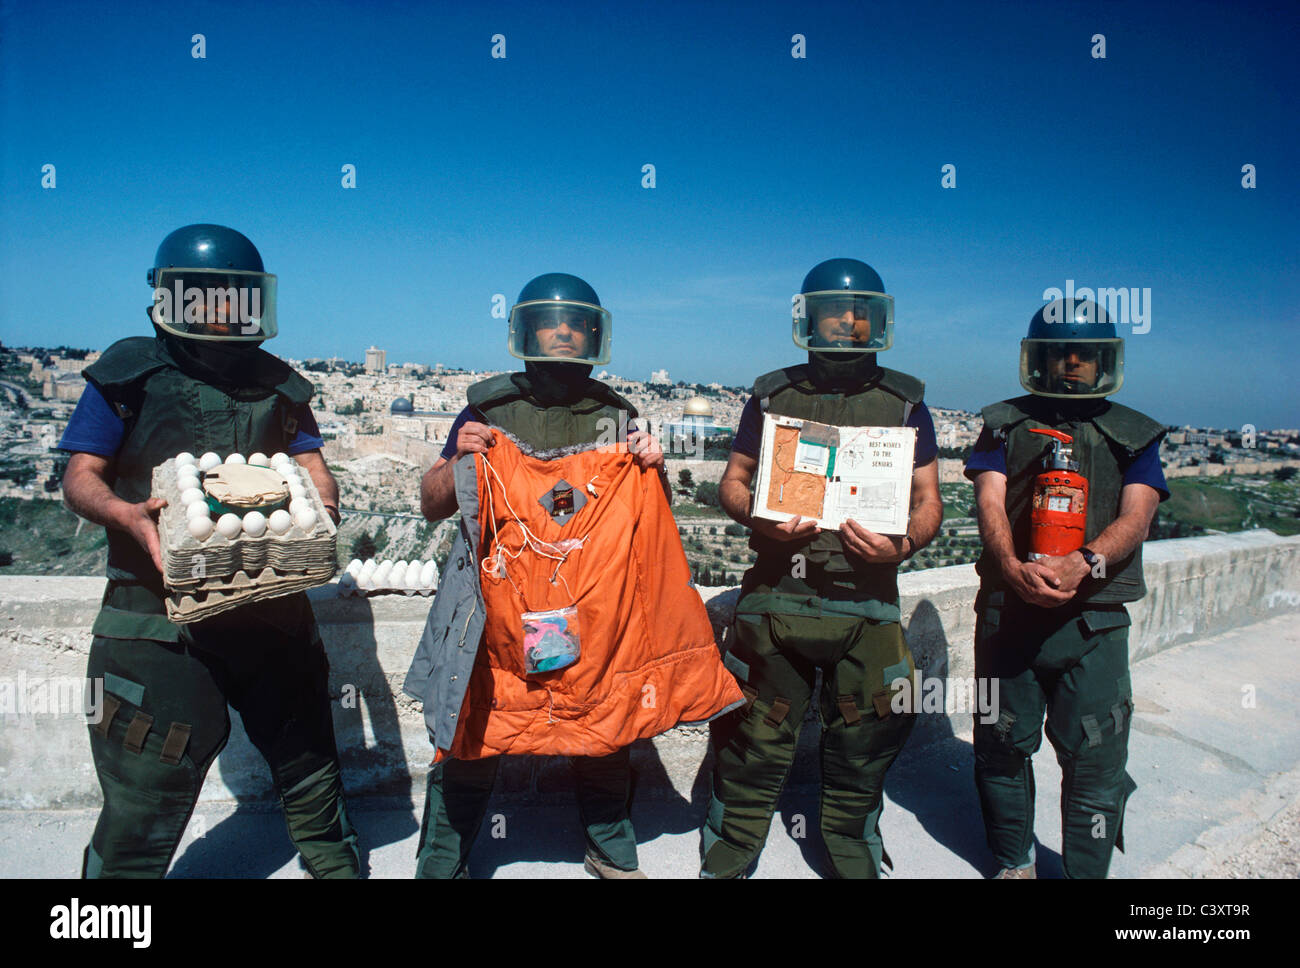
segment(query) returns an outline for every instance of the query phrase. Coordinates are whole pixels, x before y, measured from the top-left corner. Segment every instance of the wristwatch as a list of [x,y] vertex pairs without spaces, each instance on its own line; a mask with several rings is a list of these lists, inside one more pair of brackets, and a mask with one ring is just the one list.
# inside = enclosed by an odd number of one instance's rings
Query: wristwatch
[[1085,546],[1078,549],[1090,569],[1095,567],[1097,563],[1102,559],[1090,549]]
[[911,548],[903,554],[903,560],[909,560],[918,548],[915,541],[910,534],[904,534],[903,541],[910,542]]

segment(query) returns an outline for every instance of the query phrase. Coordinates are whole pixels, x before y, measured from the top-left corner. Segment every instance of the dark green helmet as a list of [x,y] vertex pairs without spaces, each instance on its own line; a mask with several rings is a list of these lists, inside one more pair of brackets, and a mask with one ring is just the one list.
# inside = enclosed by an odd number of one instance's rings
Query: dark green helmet
[[610,358],[612,316],[601,305],[594,289],[582,279],[565,273],[548,273],[535,278],[525,285],[509,316],[509,352],[519,359],[541,362],[607,363]]
[[146,277],[156,296],[151,318],[161,329],[184,338],[229,342],[261,341],[276,336],[276,276],[265,272],[260,252],[246,236],[236,230],[213,224],[192,224],[173,231],[161,243]]
[[883,281],[872,267],[856,259],[836,258],[819,263],[805,277],[800,293],[793,300],[793,338],[796,345],[812,351],[827,350],[860,353],[875,353],[892,347],[893,323],[893,297],[885,293]]
[[1039,308],[1031,320],[1027,336],[1021,343],[1020,364],[1020,381],[1023,387],[1033,394],[1046,397],[1080,399],[1105,397],[1118,391],[1123,383],[1123,343],[1104,307],[1090,299],[1055,299]]

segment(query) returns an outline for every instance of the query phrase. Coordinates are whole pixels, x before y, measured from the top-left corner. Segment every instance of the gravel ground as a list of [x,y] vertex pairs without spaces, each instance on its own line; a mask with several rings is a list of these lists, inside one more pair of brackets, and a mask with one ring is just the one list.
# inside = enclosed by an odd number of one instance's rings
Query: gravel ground
[[1200,874],[1203,878],[1300,879],[1300,797],[1277,814],[1264,830],[1243,849],[1232,854],[1216,866]]

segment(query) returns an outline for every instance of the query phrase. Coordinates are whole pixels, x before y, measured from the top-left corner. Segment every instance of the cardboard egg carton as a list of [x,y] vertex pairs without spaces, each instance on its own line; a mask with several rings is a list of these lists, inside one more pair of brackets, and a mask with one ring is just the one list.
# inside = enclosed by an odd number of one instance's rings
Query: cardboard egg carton
[[317,519],[309,533],[295,523],[281,536],[268,530],[255,537],[243,532],[230,539],[215,531],[200,541],[191,534],[177,481],[176,460],[171,458],[153,470],[151,495],[169,501],[159,514],[159,530],[164,570],[164,586],[172,593],[167,604],[169,619],[180,623],[193,622],[249,602],[276,597],[327,583],[337,571],[337,528],[326,511],[315,486],[306,472],[299,474],[306,498]]

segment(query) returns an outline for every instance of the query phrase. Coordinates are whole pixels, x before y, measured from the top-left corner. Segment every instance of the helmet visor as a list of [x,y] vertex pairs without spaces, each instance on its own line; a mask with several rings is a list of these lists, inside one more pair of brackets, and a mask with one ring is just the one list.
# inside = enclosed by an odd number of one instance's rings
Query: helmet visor
[[795,297],[793,304],[793,340],[799,347],[810,350],[829,349],[840,351],[875,352],[889,349],[892,345],[893,327],[893,297],[882,293],[859,291],[823,291],[801,294]]
[[220,270],[185,268],[159,268],[154,271],[154,303],[152,317],[157,326],[184,338],[220,341],[260,341],[276,336],[276,275],[239,270]]
[[546,299],[515,304],[509,318],[509,351],[515,358],[537,361],[563,360],[590,364],[607,363],[610,358],[611,314],[603,308],[587,302]]
[[1123,382],[1123,340],[1119,338],[1062,340],[1024,339],[1021,344],[1020,381],[1025,389],[1038,396],[1069,398],[1097,398],[1107,396],[1119,390]]

